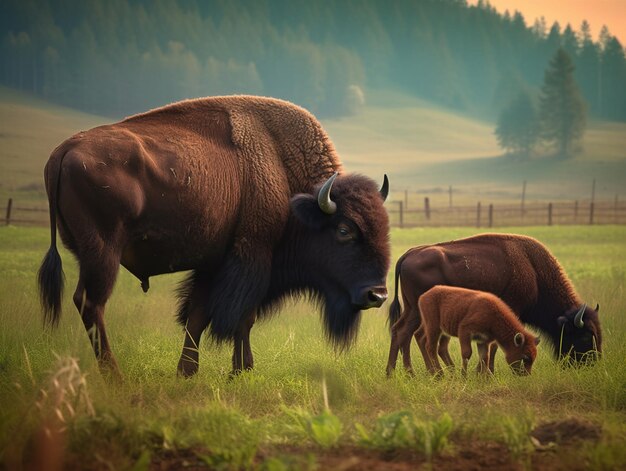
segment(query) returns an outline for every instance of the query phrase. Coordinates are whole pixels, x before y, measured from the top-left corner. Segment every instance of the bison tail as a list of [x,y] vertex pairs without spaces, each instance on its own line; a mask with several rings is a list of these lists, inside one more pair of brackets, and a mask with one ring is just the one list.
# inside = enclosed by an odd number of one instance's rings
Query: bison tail
[[40,297],[44,313],[44,322],[54,327],[57,325],[62,311],[62,297],[64,286],[64,276],[62,266],[61,258],[55,244],[52,244],[43,261],[38,273],[38,277]]
[[55,327],[58,323],[62,309],[62,299],[64,287],[64,277],[60,255],[57,249],[56,239],[57,213],[57,203],[58,189],[62,162],[65,152],[58,147],[52,154],[44,171],[44,179],[49,201],[49,208],[51,239],[51,245],[41,264],[38,274],[38,280],[41,303],[44,311],[44,322]]
[[389,307],[388,318],[388,325],[390,329],[396,322],[399,319],[400,315],[401,308],[398,294],[399,290],[399,280],[401,268],[402,263],[404,259],[404,256],[397,261],[395,269],[395,279],[394,298],[392,302]]

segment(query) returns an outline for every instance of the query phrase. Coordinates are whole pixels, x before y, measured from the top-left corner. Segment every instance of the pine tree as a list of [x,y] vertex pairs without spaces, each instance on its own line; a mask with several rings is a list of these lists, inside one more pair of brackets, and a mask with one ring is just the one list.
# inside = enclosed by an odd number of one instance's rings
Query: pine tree
[[606,42],[604,46],[601,58],[601,83],[602,97],[601,108],[604,116],[610,119],[617,120],[626,118],[626,58],[623,46],[616,37],[611,36]]
[[579,54],[575,60],[576,66],[575,76],[580,86],[582,92],[589,106],[589,112],[598,114],[600,110],[600,104],[599,100],[601,90],[599,84],[599,79],[601,75],[600,62],[600,49],[599,45],[593,42],[589,23],[586,20],[581,23],[579,38]]
[[504,149],[516,153],[525,157],[529,157],[539,138],[539,127],[538,114],[531,96],[526,92],[522,90],[517,96],[508,106],[503,109],[499,116],[495,132],[499,145]]
[[549,66],[545,73],[540,102],[540,113],[541,133],[544,140],[557,146],[559,154],[563,157],[571,156],[575,144],[583,135],[586,123],[586,106],[580,91],[574,79],[574,66],[570,57],[564,49],[560,47],[550,62]]

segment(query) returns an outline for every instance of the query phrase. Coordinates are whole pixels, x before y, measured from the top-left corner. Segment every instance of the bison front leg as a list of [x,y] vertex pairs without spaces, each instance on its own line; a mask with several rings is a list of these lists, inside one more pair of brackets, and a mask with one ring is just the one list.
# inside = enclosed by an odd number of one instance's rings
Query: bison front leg
[[210,274],[199,271],[194,271],[182,284],[180,289],[181,295],[178,314],[179,320],[185,326],[185,336],[181,355],[177,369],[179,375],[185,377],[191,377],[197,373],[199,366],[199,348],[201,336],[204,331],[207,327],[210,321],[210,316],[207,311],[206,307],[207,301],[207,294],[211,286],[211,278]]
[[498,349],[498,346],[496,342],[492,342],[492,343],[488,352],[488,360],[487,362],[489,371],[493,374],[495,370],[494,371],[495,359],[495,355]]
[[466,330],[459,329],[458,336],[460,342],[462,359],[462,373],[465,377],[467,374],[467,366],[472,355],[472,350],[471,339],[472,337],[470,332]]
[[484,374],[490,372],[489,364],[490,360],[490,351],[491,343],[487,342],[477,342],[477,349],[479,360],[477,368],[477,372],[480,374]]
[[255,322],[256,316],[252,315],[244,322],[234,339],[234,348],[232,362],[232,369],[231,376],[239,373],[244,370],[249,370],[253,369],[253,355],[250,342],[250,332]]
[[198,308],[190,312],[185,327],[185,337],[182,351],[177,370],[179,375],[186,377],[191,377],[197,373],[199,366],[199,346],[201,335],[208,325],[207,317],[203,310]]
[[209,301],[210,323],[211,335],[218,340],[232,340],[234,344],[233,355],[233,369],[231,373],[235,374],[244,369],[251,369],[253,365],[253,357],[250,342],[250,331],[255,321],[255,314],[266,296],[270,282],[271,254],[259,248],[254,254],[254,258],[233,254],[227,258],[215,277],[208,297]]

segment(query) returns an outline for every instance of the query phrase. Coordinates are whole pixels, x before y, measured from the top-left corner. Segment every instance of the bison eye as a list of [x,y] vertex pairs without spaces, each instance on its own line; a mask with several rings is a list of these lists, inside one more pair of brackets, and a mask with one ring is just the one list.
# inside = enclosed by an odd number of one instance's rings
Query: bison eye
[[348,225],[344,224],[339,224],[336,231],[336,237],[339,242],[348,242],[354,239],[355,235],[352,229]]

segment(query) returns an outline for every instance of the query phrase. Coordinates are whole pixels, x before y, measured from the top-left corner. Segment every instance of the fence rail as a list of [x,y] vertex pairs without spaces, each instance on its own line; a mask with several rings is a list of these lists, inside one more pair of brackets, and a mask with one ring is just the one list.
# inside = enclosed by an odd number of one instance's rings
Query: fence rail
[[17,206],[13,204],[13,199],[9,198],[4,212],[5,216],[5,225],[10,225],[10,224],[26,226],[45,226],[49,225],[48,208],[45,208],[33,206]]
[[407,210],[403,201],[390,201],[387,205],[391,225],[397,227],[411,227],[424,226],[436,227],[451,226],[490,227],[554,225],[607,224],[626,224],[626,204],[609,201],[600,201],[580,203],[576,201],[562,202],[526,202],[523,208],[519,205],[491,203],[487,205],[480,202],[473,206],[459,206],[433,207],[425,197],[424,208],[414,208]]
[[[423,208],[412,208],[407,210],[404,201],[388,201],[386,205],[392,227],[429,227],[462,226],[482,228],[516,226],[600,224],[626,224],[626,202],[610,201],[580,202],[576,201],[558,202],[526,202],[523,207],[519,205],[490,203],[486,205],[479,201],[476,205],[450,206],[437,207],[431,204],[429,198],[425,198]],[[40,206],[15,205],[12,199],[9,199],[5,208],[5,225],[48,226],[49,222],[48,209]]]

